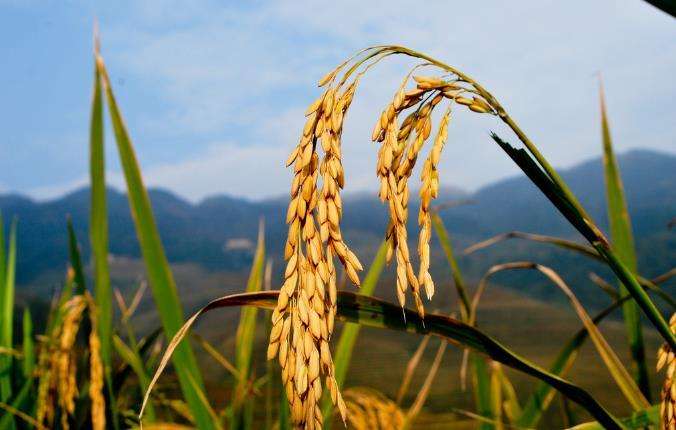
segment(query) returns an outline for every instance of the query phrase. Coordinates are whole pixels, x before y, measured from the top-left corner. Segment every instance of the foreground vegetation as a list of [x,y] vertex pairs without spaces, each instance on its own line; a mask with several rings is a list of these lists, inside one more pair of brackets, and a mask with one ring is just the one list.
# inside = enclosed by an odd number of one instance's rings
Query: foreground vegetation
[[[652,299],[658,299],[674,311],[673,297],[659,287],[673,272],[652,280],[642,277],[636,263],[632,232],[601,93],[602,137],[610,229],[609,239],[595,224],[562,179],[498,101],[487,90],[464,73],[423,54],[402,47],[386,46],[366,49],[321,80],[327,91],[308,109],[308,119],[301,140],[288,162],[295,172],[287,220],[290,224],[284,284],[278,292],[265,253],[264,228],[260,233],[248,281],[243,293],[216,299],[186,321],[172,273],[163,248],[134,149],[115,98],[102,57],[96,47],[90,138],[92,283],[87,284],[76,236],[69,225],[70,267],[61,291],[54,298],[44,334],[35,335],[29,310],[24,311],[22,343],[13,341],[16,220],[10,229],[8,247],[0,229],[0,304],[2,311],[0,346],[0,428],[112,428],[145,427],[251,428],[330,427],[335,417],[355,428],[404,428],[414,426],[437,379],[443,356],[450,347],[464,351],[458,381],[474,394],[474,410],[460,410],[450,403],[447,409],[483,428],[536,428],[557,394],[585,410],[589,423],[567,413],[567,425],[579,428],[638,428],[674,425],[673,350],[676,338]],[[566,283],[563,276],[533,261],[508,262],[489,268],[475,289],[468,286],[455,257],[451,239],[432,202],[438,190],[439,174],[437,168],[452,110],[466,107],[475,113],[503,121],[526,148],[518,150],[493,133],[492,138],[588,242],[589,246],[549,236],[517,235],[604,262],[617,276],[616,286],[598,279],[599,294],[608,294],[613,304],[591,317]],[[378,120],[372,138],[380,143],[378,174],[382,183],[380,197],[391,209],[387,237],[360,283],[361,263],[344,242],[340,231],[342,174],[340,137],[344,119],[362,73],[391,55],[406,55],[433,68],[438,75],[422,76],[413,68]],[[491,278],[502,271],[534,270],[565,295],[584,328],[572,334],[546,369],[519,355],[477,326],[478,312]],[[162,326],[139,338],[130,320],[147,287],[143,283],[133,297],[125,298],[112,288],[109,269],[104,150],[104,105],[108,108],[150,289]],[[375,388],[343,387],[362,326],[420,334],[420,345],[412,354],[396,398],[389,398]],[[616,394],[633,410],[629,417],[616,417],[594,396],[565,377],[588,338],[617,388]],[[190,333],[190,326],[205,312],[232,306],[242,306],[232,363],[217,346]],[[447,104],[422,171],[418,273],[413,270],[415,259],[408,250],[408,178],[431,133],[434,108]],[[434,233],[442,247],[452,274],[459,305],[449,316],[425,311],[421,292],[431,299],[436,286],[430,275],[430,240]],[[225,410],[213,407],[192,344],[198,344],[231,375],[235,382]],[[646,349],[642,314],[664,341],[659,357],[668,372],[661,400],[652,399],[647,357],[658,352]],[[604,319],[621,309],[631,360],[627,370],[597,325]],[[395,304],[371,297],[385,264],[392,258],[396,259]],[[258,376],[254,348],[261,325],[271,332],[267,358],[278,357],[281,370],[268,361],[263,376]],[[433,336],[442,339],[413,400],[408,402],[413,376]],[[517,393],[507,368],[539,380],[533,392]],[[172,362],[178,385],[160,385],[162,370]],[[362,286],[358,295],[341,287],[340,266],[334,266],[334,259],[343,266],[342,277]],[[490,239],[467,250],[472,253],[515,235]],[[334,318],[346,321],[333,340]],[[409,293],[417,309],[404,308]],[[272,317],[259,315],[258,308],[273,310]],[[397,117],[407,110],[408,116],[398,125]],[[114,319],[114,306],[119,307],[119,320]],[[414,88],[405,88],[413,75]]]

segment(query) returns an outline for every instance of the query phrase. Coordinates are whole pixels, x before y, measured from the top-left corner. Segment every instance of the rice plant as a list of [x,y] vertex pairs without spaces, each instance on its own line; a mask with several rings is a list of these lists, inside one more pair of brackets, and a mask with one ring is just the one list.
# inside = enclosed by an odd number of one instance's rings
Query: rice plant
[[[673,297],[660,287],[674,272],[649,280],[640,275],[619,169],[613,151],[605,105],[601,97],[602,133],[610,239],[596,225],[565,182],[496,98],[467,74],[422,53],[398,45],[365,48],[328,73],[319,83],[323,93],[309,106],[300,139],[285,163],[293,172],[286,220],[288,228],[281,279],[275,279],[266,253],[265,230],[262,222],[248,280],[241,293],[216,298],[186,319],[135,152],[96,40],[89,142],[91,191],[89,235],[92,259],[92,281],[88,279],[72,223],[67,223],[70,262],[61,289],[53,298],[44,333],[36,335],[30,311],[23,310],[21,343],[13,338],[17,237],[15,220],[11,223],[9,245],[5,246],[4,225],[0,217],[0,389],[0,430],[23,428],[181,428],[220,429],[281,428],[328,429],[338,420],[351,429],[412,428],[420,417],[449,347],[463,350],[463,365],[456,382],[471,391],[475,410],[464,410],[449,403],[448,410],[471,421],[482,429],[537,428],[557,394],[582,408],[593,421],[583,422],[567,413],[568,424],[580,429],[675,428],[674,319],[669,324],[650,296],[658,298],[674,309]],[[468,255],[512,238],[550,244],[601,262],[616,274],[618,285],[594,278],[612,298],[612,304],[592,317],[559,272],[534,261],[510,261],[488,268],[475,287],[463,277],[450,235],[433,200],[439,195],[440,157],[459,108],[506,124],[525,149],[517,149],[495,134],[491,137],[589,244],[531,233],[511,232],[477,243],[463,252]],[[342,164],[342,131],[362,77],[380,62],[398,54],[416,61],[377,118],[371,139],[379,145],[376,170],[380,199],[389,211],[382,243],[361,282],[362,263],[346,242],[341,227],[344,204],[340,193],[347,181]],[[566,342],[547,369],[518,354],[478,326],[478,316],[493,275],[514,270],[536,271],[565,296],[582,325]],[[106,110],[112,128],[147,277],[129,298],[112,286],[109,262],[104,129]],[[355,346],[363,327],[420,334],[420,345],[411,355],[396,396],[391,398],[374,387],[346,387]],[[588,338],[606,369],[607,376],[633,412],[630,417],[617,417],[586,389],[565,378]],[[227,307],[241,308],[232,352],[190,332],[202,314]],[[644,315],[665,342],[657,353],[658,367],[666,372],[659,405],[652,403],[642,319]],[[206,387],[205,378],[191,341],[199,345],[204,357],[218,364],[235,382],[225,405],[214,401]],[[632,361],[628,370],[597,325],[621,308]],[[420,172],[417,253],[410,252],[409,223],[410,181],[419,157],[423,158]],[[158,327],[139,339],[132,318],[148,288],[159,317]],[[454,292],[443,291],[431,276],[435,235],[452,275]],[[432,362],[411,403],[404,400],[432,338],[440,339]],[[395,259],[394,304],[373,296],[385,265]],[[528,393],[517,393],[506,368],[535,378],[538,384]],[[458,308],[429,312],[435,294],[458,296]],[[160,379],[171,362],[181,394]],[[361,289],[358,294],[341,287],[340,273]],[[256,361],[263,347],[268,361],[263,377],[256,373],[263,363]],[[268,333],[267,345],[257,345],[256,335],[262,326]],[[264,323],[257,309],[271,310]],[[442,114],[435,126],[433,113]],[[406,307],[410,295],[414,307]]]

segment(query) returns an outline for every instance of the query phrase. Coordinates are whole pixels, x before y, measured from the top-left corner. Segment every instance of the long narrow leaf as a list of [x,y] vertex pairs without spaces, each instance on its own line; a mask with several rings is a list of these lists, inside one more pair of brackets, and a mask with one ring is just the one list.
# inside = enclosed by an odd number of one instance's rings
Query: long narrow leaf
[[[617,256],[632,273],[637,273],[637,261],[631,223],[618,164],[613,150],[602,85],[600,91],[600,101],[604,168],[608,217],[612,246]],[[650,388],[642,328],[638,306],[634,301],[628,301],[623,306],[622,310],[631,354],[633,375],[636,382],[645,396],[650,399]],[[619,287],[620,295],[625,295],[628,291],[625,285],[620,283]]]
[[[117,104],[102,58],[97,55],[97,71],[101,79],[108,104],[111,121],[126,182],[129,202],[154,299],[167,337],[171,338],[179,329],[183,320],[183,311],[179,299],[174,279],[160,239],[159,234],[152,210],[149,197],[141,176],[140,168],[128,133]],[[194,416],[197,426],[201,429],[214,429],[216,424],[212,421],[211,412],[205,406],[200,393],[204,385],[192,348],[189,343],[185,342],[178,347],[174,361],[181,388]]]
[[[473,319],[471,315],[471,305],[462,274],[454,254],[449,234],[444,225],[439,215],[435,212],[432,216],[432,221],[435,232],[443,249],[451,270],[454,283],[460,302],[460,313],[462,321],[468,323],[473,324]],[[475,356],[469,356],[469,351],[465,350],[463,357],[463,363],[461,367],[460,377],[461,387],[464,389],[466,385],[466,376],[467,362],[470,366],[471,376],[474,389],[473,391],[476,409],[481,414],[491,415],[491,394],[487,382],[489,378],[487,366],[483,358]],[[492,424],[485,422],[481,422],[479,426],[480,430],[489,430],[493,429]]]
[[470,306],[469,297],[467,293],[462,275],[459,266],[455,257],[449,235],[439,215],[436,212],[432,214],[432,223],[436,234],[444,252],[449,264],[454,282],[461,304],[461,316],[465,319],[469,317],[469,310]]
[[[429,314],[423,319],[417,312],[405,308],[406,320],[401,317],[401,308],[397,305],[373,298],[342,291],[338,295],[338,315],[341,319],[366,326],[424,334],[433,334],[455,344],[466,346],[499,362],[548,383],[564,395],[584,408],[597,420],[610,429],[622,429],[620,422],[583,389],[557,376],[550,373],[518,355],[478,329],[455,319],[440,315]],[[176,334],[169,344],[154,375],[140,412],[141,417],[151,391],[171,358],[172,354],[198,318],[203,314],[217,308],[237,306],[253,306],[269,309],[275,309],[279,291],[237,294],[223,297],[212,301],[189,318]]]
[[610,247],[604,236],[593,223],[586,216],[578,203],[570,198],[569,193],[564,190],[545,173],[523,149],[515,149],[493,132],[492,137],[496,142],[570,223],[574,227],[583,235],[604,259],[620,280],[627,287],[633,298],[638,304],[651,322],[671,348],[676,350],[676,337],[662,315],[642,287],[636,277],[617,256]]
[[[236,336],[235,362],[238,373],[237,383],[235,389],[235,397],[250,402],[249,396],[244,395],[248,388],[255,339],[257,308],[247,307],[241,309],[241,314]],[[256,292],[262,289],[265,254],[264,223],[261,219],[259,227],[257,245],[245,292]],[[233,402],[232,409],[231,429],[238,429],[249,428],[246,424],[252,420],[245,416],[248,408],[243,408],[239,402]]]
[[[27,400],[32,391],[34,382],[35,382],[33,378],[29,378],[24,382],[22,387],[12,400],[10,406],[11,410],[16,411],[21,411],[24,407]],[[13,428],[14,424],[14,414],[8,413],[0,416],[0,430],[8,430]],[[37,426],[40,428],[45,428],[41,426]]]
[[69,259],[74,276],[74,286],[77,294],[84,294],[86,288],[81,256],[80,250],[74,230],[71,218],[67,217],[67,227],[69,247]]
[[22,330],[23,328],[22,337],[22,360],[23,364],[22,368],[24,377],[27,380],[31,378],[35,367],[36,356],[35,355],[35,345],[33,337],[33,322],[29,308],[25,308],[23,313]]
[[[4,273],[4,278],[0,280],[0,346],[9,349],[13,348],[13,331],[15,287],[16,245],[16,239],[17,219],[14,218],[11,225],[8,250]],[[12,391],[13,357],[6,355],[0,356],[0,401],[6,402],[12,397]],[[4,247],[4,243],[0,243],[0,246]]]

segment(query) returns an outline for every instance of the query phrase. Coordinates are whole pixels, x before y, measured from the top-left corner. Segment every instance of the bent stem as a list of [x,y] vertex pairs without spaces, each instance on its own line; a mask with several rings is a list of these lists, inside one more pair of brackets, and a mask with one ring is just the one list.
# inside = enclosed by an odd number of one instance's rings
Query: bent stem
[[611,247],[608,240],[583,207],[565,182],[538,149],[497,100],[496,98],[472,78],[458,70],[425,54],[400,46],[391,46],[387,47],[378,47],[378,52],[389,51],[421,59],[457,76],[460,80],[470,84],[476,91],[495,111],[497,115],[514,133],[535,159],[539,168],[543,170],[547,180],[555,187],[566,204],[574,210],[585,225],[581,226],[573,224],[578,230],[583,229],[588,233],[592,233],[593,237],[585,236],[603,257],[605,261],[627,288],[634,299],[651,322],[671,347],[676,349],[676,337],[671,331],[666,321],[641,287],[634,274],[621,262]]

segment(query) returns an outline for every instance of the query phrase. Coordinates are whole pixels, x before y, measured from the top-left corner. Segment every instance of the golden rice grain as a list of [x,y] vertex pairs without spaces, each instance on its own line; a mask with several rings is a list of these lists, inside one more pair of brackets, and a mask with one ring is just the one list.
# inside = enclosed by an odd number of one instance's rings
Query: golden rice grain
[[101,430],[105,429],[105,400],[103,394],[103,384],[104,378],[103,365],[101,357],[101,346],[98,331],[97,320],[96,315],[97,311],[95,307],[93,299],[88,295],[86,295],[91,327],[89,338],[90,368],[90,381],[89,392],[91,403],[91,408],[92,428],[95,430]]
[[[329,343],[334,327],[337,302],[337,272],[334,264],[337,259],[344,268],[344,275],[357,286],[362,265],[344,241],[340,225],[343,214],[341,191],[346,183],[342,160],[342,138],[343,124],[361,77],[374,65],[389,55],[411,52],[399,47],[381,46],[360,51],[324,76],[318,83],[325,91],[305,111],[306,118],[299,141],[285,163],[294,171],[286,217],[288,232],[285,248],[286,267],[277,305],[272,315],[272,324],[267,354],[269,360],[277,358],[282,369],[282,379],[289,403],[293,425],[297,428],[322,428],[322,417],[318,404],[323,388],[327,389],[345,422],[347,409],[336,384]],[[371,139],[379,144],[376,173],[380,182],[379,197],[388,207],[390,220],[386,231],[387,261],[396,260],[396,293],[401,307],[405,305],[407,291],[410,287],[418,312],[425,317],[419,288],[424,288],[428,299],[434,294],[434,284],[430,274],[431,202],[438,194],[439,186],[438,164],[446,140],[450,109],[442,118],[435,138],[421,171],[418,250],[419,268],[416,275],[409,249],[407,229],[410,179],[419,156],[432,133],[434,109],[443,101],[463,105],[478,113],[495,113],[495,109],[486,100],[494,101],[490,95],[459,72],[446,70],[444,76],[413,76],[414,88],[406,88],[413,73],[418,67],[439,65],[428,62],[414,66],[375,121]],[[324,376],[324,387],[319,379]]]
[[348,412],[348,420],[350,427],[359,430],[382,430],[399,429],[403,428],[404,420],[404,414],[394,402],[378,391],[366,388],[351,388],[345,391],[345,401]]
[[[666,377],[661,392],[661,405],[660,409],[661,425],[660,429],[668,430],[672,430],[676,428],[676,417],[674,416],[676,408],[676,361],[674,352],[666,343],[658,350],[657,359],[657,370],[666,369]],[[672,331],[676,333],[676,313],[670,318],[670,326]]]

